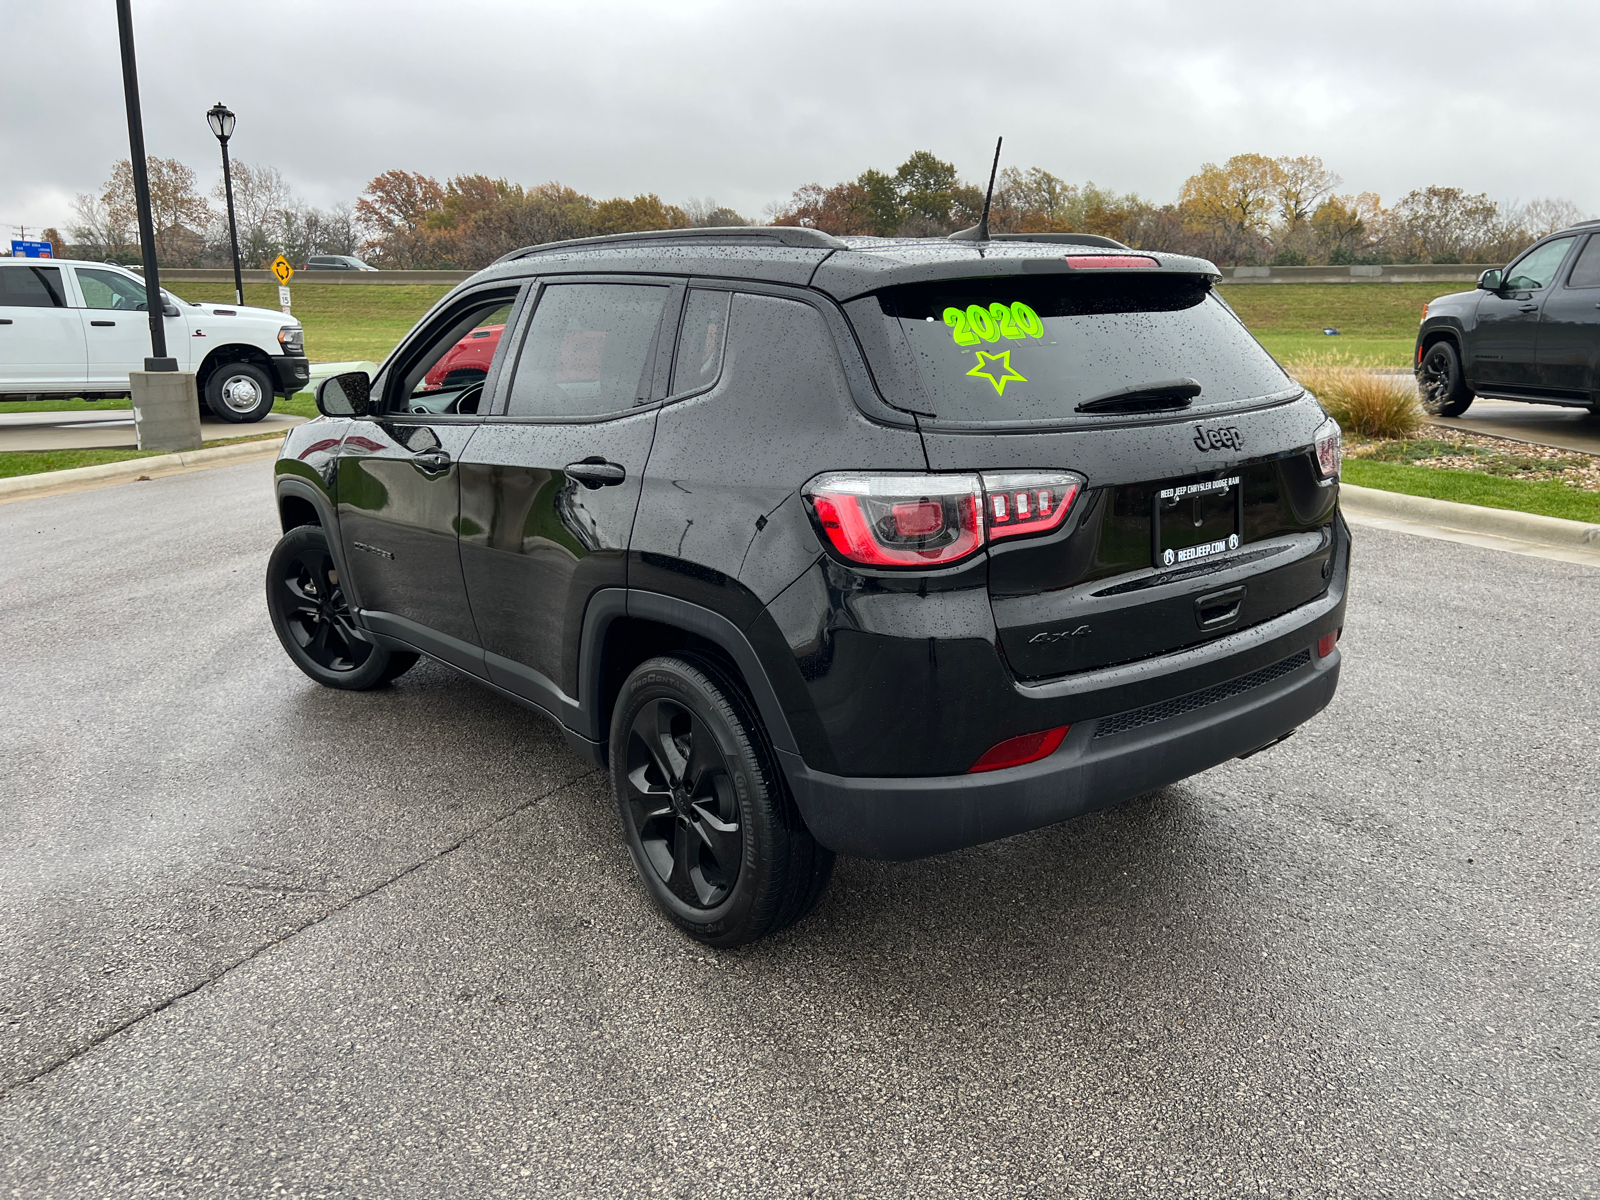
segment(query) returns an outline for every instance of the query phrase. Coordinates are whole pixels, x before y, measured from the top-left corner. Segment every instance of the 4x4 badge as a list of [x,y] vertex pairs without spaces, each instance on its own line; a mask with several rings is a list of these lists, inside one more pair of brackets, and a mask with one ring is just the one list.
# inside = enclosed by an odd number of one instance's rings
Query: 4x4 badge
[[1206,451],[1226,448],[1237,451],[1242,450],[1242,437],[1238,428],[1234,426],[1228,426],[1207,430],[1197,424],[1195,431],[1194,443],[1199,450]]

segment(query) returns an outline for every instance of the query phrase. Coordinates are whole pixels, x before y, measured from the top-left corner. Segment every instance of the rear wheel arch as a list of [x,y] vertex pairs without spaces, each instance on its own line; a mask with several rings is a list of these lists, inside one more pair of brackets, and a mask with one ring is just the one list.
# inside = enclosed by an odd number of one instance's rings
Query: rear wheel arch
[[608,738],[613,709],[623,683],[639,664],[661,654],[703,659],[713,665],[744,693],[760,717],[768,738],[776,749],[795,752],[795,740],[775,692],[751,643],[731,620],[699,605],[663,594],[609,588],[592,598],[586,611],[578,665],[578,708],[585,727],[581,732],[593,742],[604,743]]

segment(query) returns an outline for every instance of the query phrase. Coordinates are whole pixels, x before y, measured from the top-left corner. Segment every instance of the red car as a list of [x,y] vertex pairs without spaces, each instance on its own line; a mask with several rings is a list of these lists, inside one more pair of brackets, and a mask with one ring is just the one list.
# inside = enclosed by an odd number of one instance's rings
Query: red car
[[452,347],[425,376],[424,385],[427,390],[455,389],[467,386],[485,378],[504,329],[504,324],[479,327],[472,330]]

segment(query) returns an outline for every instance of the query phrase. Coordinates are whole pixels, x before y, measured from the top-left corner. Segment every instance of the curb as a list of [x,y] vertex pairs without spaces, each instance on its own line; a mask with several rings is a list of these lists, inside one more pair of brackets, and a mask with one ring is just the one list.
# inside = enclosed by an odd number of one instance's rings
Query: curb
[[1398,518],[1459,531],[1600,553],[1600,525],[1509,510],[1497,509],[1373,489],[1341,483],[1341,504],[1352,512]]
[[141,476],[176,473],[277,456],[283,439],[280,435],[270,439],[148,457],[0,479],[0,503],[32,496],[70,491],[137,480]]

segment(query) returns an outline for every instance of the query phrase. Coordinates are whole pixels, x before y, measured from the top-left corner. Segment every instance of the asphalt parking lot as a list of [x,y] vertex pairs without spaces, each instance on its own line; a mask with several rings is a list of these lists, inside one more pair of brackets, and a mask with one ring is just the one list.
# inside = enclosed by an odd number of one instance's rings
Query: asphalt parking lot
[[276,533],[265,461],[0,506],[0,574],[6,649],[0,834],[0,1196],[476,1196],[1575,1197],[1600,1195],[1600,958],[1595,766],[1600,688],[1597,569],[1359,528],[1339,698],[1289,743],[1093,817],[971,851],[906,865],[843,860],[820,910],[793,930],[742,952],[707,952],[656,919],[619,845],[605,783],[534,716],[430,664],[369,695],[324,692],[296,672],[276,644],[262,607],[260,570]]

